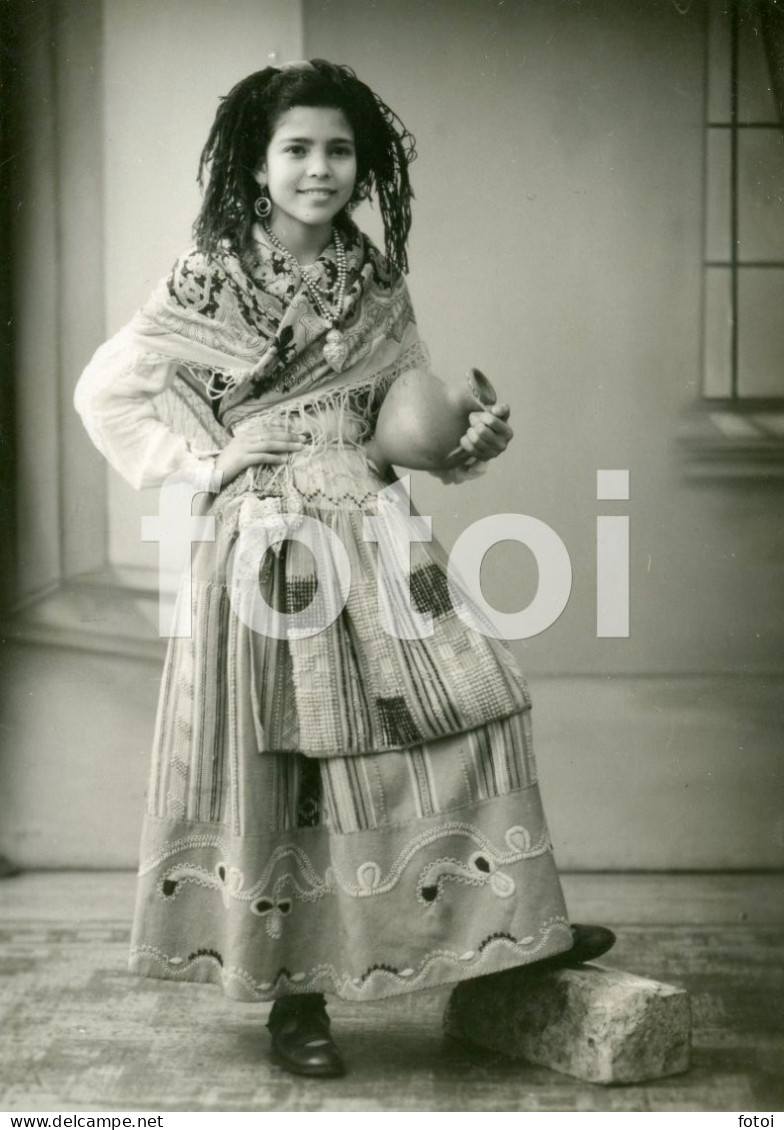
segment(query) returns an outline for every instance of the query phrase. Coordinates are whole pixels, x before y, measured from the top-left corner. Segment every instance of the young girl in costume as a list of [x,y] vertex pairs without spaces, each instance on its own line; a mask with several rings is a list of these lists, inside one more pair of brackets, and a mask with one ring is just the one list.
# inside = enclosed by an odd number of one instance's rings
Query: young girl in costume
[[[75,403],[98,450],[137,488],[161,485],[173,474],[209,489],[215,538],[193,548],[190,634],[170,639],[160,697],[143,839],[130,968],[140,975],[220,984],[233,999],[274,1003],[268,1021],[274,1052],[285,1068],[307,1074],[340,1075],[345,1067],[331,1035],[323,993],[363,1002],[533,964],[585,960],[610,947],[611,932],[568,922],[537,786],[527,688],[506,646],[468,621],[436,541],[416,540],[405,544],[406,592],[397,594],[398,623],[419,618],[431,633],[395,629],[379,598],[381,545],[379,494],[397,482],[391,465],[423,468],[458,479],[503,452],[511,437],[508,413],[476,370],[468,383],[450,389],[430,374],[406,287],[413,139],[393,112],[347,67],[317,61],[267,68],[244,79],[223,99],[202,155],[199,178],[207,184],[190,249],[126,328],[100,348],[79,382]],[[229,558],[245,534],[259,528],[271,531],[253,581],[265,609],[297,627],[289,631],[258,631],[233,587]],[[301,631],[325,584],[321,566],[337,556],[349,567],[350,587],[334,618]],[[356,203],[376,199],[385,226],[383,256],[349,218]]]

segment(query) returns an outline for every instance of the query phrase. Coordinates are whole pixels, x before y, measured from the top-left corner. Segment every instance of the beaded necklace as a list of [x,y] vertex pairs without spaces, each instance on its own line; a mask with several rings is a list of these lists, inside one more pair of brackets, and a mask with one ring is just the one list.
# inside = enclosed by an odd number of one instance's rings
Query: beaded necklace
[[341,315],[345,293],[347,270],[345,247],[337,230],[333,229],[332,236],[335,249],[336,271],[336,283],[331,291],[323,287],[309,273],[307,267],[301,266],[295,257],[274,234],[265,222],[262,227],[271,245],[281,253],[292,271],[299,274],[307,288],[318,311],[327,324],[328,330],[323,351],[324,358],[334,371],[339,372],[343,369],[348,356],[348,347],[343,333],[335,327]]

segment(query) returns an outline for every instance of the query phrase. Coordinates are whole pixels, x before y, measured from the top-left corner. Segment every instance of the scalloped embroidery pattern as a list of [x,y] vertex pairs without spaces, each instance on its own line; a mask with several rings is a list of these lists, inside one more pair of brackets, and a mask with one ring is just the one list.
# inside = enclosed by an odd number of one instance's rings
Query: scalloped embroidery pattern
[[[572,941],[569,921],[563,916],[553,916],[545,920],[537,937],[529,936],[518,940],[507,934],[492,934],[480,941],[474,950],[459,953],[446,949],[432,950],[416,968],[399,969],[387,964],[373,965],[358,976],[338,971],[333,964],[323,963],[307,971],[292,971],[283,967],[271,981],[257,982],[248,971],[237,966],[227,966],[219,953],[207,950],[198,951],[187,958],[168,954],[156,947],[145,945],[133,947],[131,957],[154,961],[166,979],[190,980],[188,975],[196,965],[210,965],[213,983],[242,990],[228,995],[256,1001],[269,1000],[283,993],[324,991],[349,1000],[375,999],[407,992],[424,986],[431,987],[499,970],[497,958],[504,951],[516,960],[510,964],[502,963],[500,968],[530,964],[554,936],[563,935],[566,943]],[[458,969],[462,972],[459,978],[449,975]]]
[[[456,836],[469,840],[476,848],[467,861],[445,858],[429,862],[421,872],[417,885],[417,901],[426,906],[440,898],[445,881],[457,881],[476,886],[488,885],[499,898],[508,898],[515,890],[514,880],[500,868],[551,852],[551,843],[546,833],[534,844],[527,829],[519,825],[509,828],[504,837],[506,850],[498,849],[484,833],[468,822],[452,821],[416,836],[403,848],[385,877],[378,862],[367,860],[357,868],[355,882],[330,863],[321,877],[306,852],[295,844],[281,845],[273,851],[259,879],[247,889],[242,871],[221,861],[212,871],[199,864],[185,862],[168,868],[157,883],[160,896],[168,900],[175,898],[184,883],[190,883],[219,891],[227,909],[233,900],[250,904],[251,910],[262,901],[277,906],[285,888],[292,888],[294,898],[304,902],[312,902],[338,891],[355,898],[387,894],[395,888],[408,865],[418,852],[445,838]],[[173,843],[168,851],[154,855],[154,863],[143,865],[139,874],[146,874],[171,856],[196,845],[193,840],[210,841],[197,846],[219,846],[225,856],[225,844],[217,837],[185,837]],[[296,869],[278,877],[270,893],[268,889],[275,867],[281,860],[293,860]]]
[[223,854],[228,854],[228,841],[223,837],[213,833],[194,833],[175,840],[169,841],[144,861],[138,869],[138,876],[142,877],[154,870],[164,861],[174,855],[192,848],[219,848]]

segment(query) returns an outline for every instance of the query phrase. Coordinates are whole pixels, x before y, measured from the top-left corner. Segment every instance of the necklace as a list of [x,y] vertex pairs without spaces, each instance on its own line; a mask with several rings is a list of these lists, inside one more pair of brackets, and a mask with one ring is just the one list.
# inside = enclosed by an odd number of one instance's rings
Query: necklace
[[319,313],[328,326],[323,353],[324,359],[334,371],[339,372],[343,369],[348,356],[348,347],[344,334],[335,326],[342,312],[347,276],[347,266],[345,248],[339,233],[334,229],[332,235],[335,249],[336,271],[336,280],[334,288],[330,291],[323,287],[310,274],[307,267],[301,266],[295,257],[274,234],[265,222],[262,227],[271,245],[282,254],[290,268],[302,278]]

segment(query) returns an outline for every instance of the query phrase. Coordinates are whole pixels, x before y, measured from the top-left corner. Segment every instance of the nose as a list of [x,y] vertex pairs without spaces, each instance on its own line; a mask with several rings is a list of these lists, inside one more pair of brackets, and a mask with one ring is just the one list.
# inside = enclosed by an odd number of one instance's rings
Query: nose
[[311,151],[308,166],[308,175],[322,179],[330,175],[330,166],[325,152],[319,149],[315,148]]

